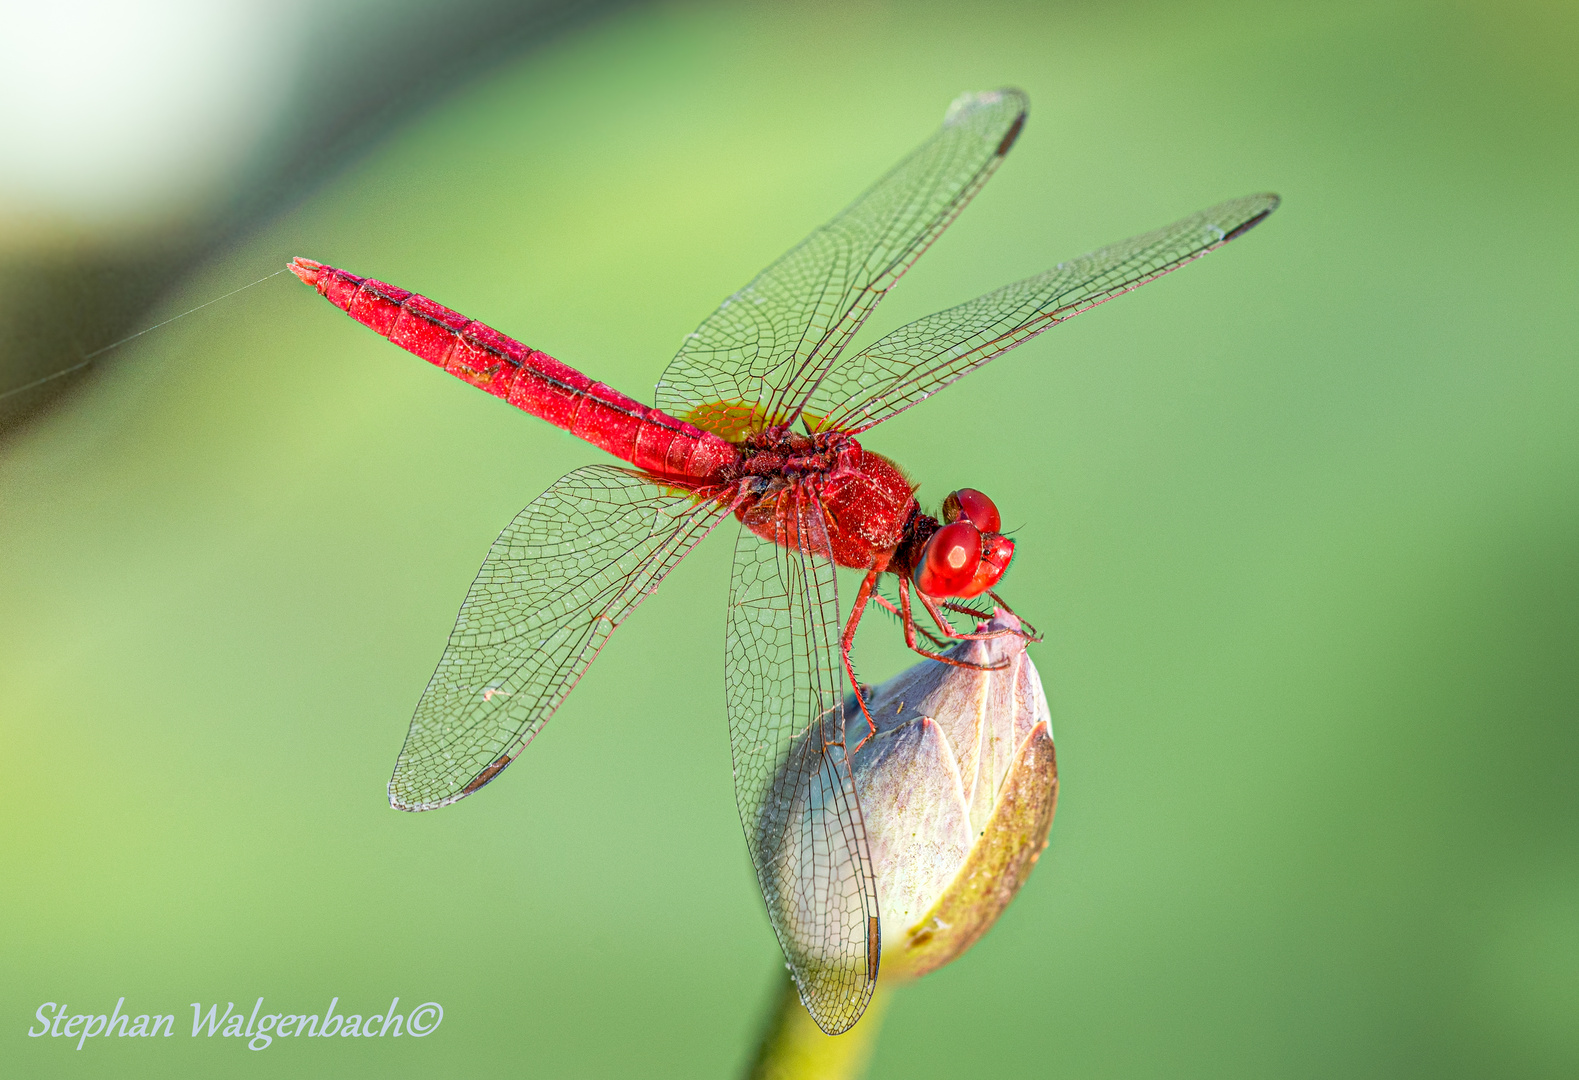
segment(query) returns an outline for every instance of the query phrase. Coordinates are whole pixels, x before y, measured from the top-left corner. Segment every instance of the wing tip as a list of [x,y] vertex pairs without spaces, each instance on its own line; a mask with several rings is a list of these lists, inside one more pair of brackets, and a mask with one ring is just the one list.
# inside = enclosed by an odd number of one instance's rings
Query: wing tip
[[875,977],[866,981],[859,988],[841,995],[836,1000],[829,1000],[815,993],[808,993],[807,987],[795,973],[793,967],[791,971],[802,1005],[820,1030],[827,1036],[837,1036],[845,1033],[855,1026],[865,1014],[875,991],[876,982]]
[[1011,125],[1000,141],[995,151],[995,156],[1001,158],[1007,154],[1022,133],[1027,115],[1027,111],[1022,109],[1016,116]]
[[405,812],[421,812],[439,808],[452,804],[473,793],[496,778],[513,759],[513,755],[503,754],[469,781],[464,787],[436,799],[412,799],[402,785],[399,766],[388,786],[387,792],[390,805],[393,809]]
[[1281,201],[1280,197],[1273,193],[1265,193],[1249,197],[1247,201],[1264,203],[1261,209],[1247,219],[1224,234],[1221,242],[1225,244],[1239,237],[1261,223],[1277,209]]
[[414,813],[427,811],[447,805],[461,796],[457,795],[438,800],[425,800],[409,798],[405,793],[398,789],[392,780],[387,792],[389,803],[392,809],[403,812]]
[[1015,111],[1009,127],[1000,139],[995,154],[1000,157],[1007,153],[1023,129],[1029,106],[1028,94],[1016,87],[1003,87],[992,90],[964,92],[953,100],[946,111],[944,119],[944,127],[954,126],[979,111],[1006,103],[1012,105]]

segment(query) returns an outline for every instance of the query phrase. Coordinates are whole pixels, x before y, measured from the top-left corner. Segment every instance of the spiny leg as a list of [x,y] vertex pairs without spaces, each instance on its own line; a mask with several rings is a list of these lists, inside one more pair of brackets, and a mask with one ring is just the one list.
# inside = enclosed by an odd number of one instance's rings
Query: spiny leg
[[[1014,634],[1023,638],[1028,642],[1039,642],[1043,640],[1041,633],[1032,625],[1021,617],[994,591],[989,590],[985,594],[994,601],[995,606],[1014,616],[1019,623],[1019,628],[1005,628],[985,634],[965,635],[965,637],[976,639],[993,637],[1005,634]],[[942,609],[964,615],[970,616],[979,622],[991,620],[992,614],[975,609],[967,603],[947,599],[939,604]]]
[[1021,624],[1021,634],[1029,641],[1038,642],[1042,640],[1042,636],[1038,630],[1027,621],[1022,618],[994,591],[989,590],[987,594],[992,598],[995,604],[1017,618]]
[[[942,608],[937,601],[917,589],[917,596],[942,631],[945,636],[954,640],[986,640],[1015,633],[1012,629],[1002,629],[984,632],[963,633],[955,629],[943,614]],[[901,581],[901,592],[903,597],[907,582]],[[981,613],[972,611],[971,613],[979,617]]]
[[[935,634],[922,625],[915,623],[912,617],[898,608],[874,589],[869,599],[898,618],[912,630],[919,633],[939,649],[948,648],[948,641]],[[964,603],[949,600],[941,602],[939,606],[948,611],[970,616],[979,621],[991,619],[991,613],[977,610]],[[980,640],[1018,632],[1007,628],[980,634],[961,634],[945,623],[946,630],[951,633],[955,640]],[[1041,641],[1040,637],[1031,627],[1032,633],[1024,635],[1030,640]],[[993,592],[988,593],[1006,610],[1014,614]],[[905,590],[907,582],[900,582],[901,592]],[[907,637],[907,645],[914,647]]]
[[[907,618],[900,610],[874,590],[870,600],[888,611],[903,622]],[[939,648],[947,647],[946,641],[933,634],[923,626],[915,625],[912,620],[911,626]]]
[[[910,604],[908,583],[904,576],[899,577],[899,586],[906,645],[913,651],[925,657],[953,666],[976,670],[999,670],[1008,666],[1007,660],[997,664],[989,665],[959,660],[940,653],[922,648],[917,644],[916,631],[927,632],[916,625]],[[925,604],[930,599],[918,589],[917,594]],[[955,636],[964,639],[973,639],[956,632]],[[977,638],[996,636],[992,635],[976,635]],[[934,618],[938,617],[934,611]]]
[[876,565],[867,572],[857,593],[841,639],[841,658],[854,692],[855,698],[867,723],[868,731],[848,753],[853,756],[865,742],[876,734],[875,723],[868,710],[863,692],[854,671],[851,653],[857,629],[867,603],[876,596],[875,587],[877,578],[888,560],[884,559],[880,565]]

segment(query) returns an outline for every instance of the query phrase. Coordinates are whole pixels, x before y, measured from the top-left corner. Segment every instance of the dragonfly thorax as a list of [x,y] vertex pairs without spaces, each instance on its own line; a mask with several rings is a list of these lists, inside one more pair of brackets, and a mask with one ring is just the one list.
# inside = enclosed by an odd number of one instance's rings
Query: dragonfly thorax
[[[897,465],[881,455],[865,449],[851,436],[838,432],[800,434],[773,428],[745,440],[734,478],[749,484],[747,500],[736,512],[741,521],[757,535],[791,547],[822,548],[840,565],[864,570],[887,558],[901,539],[915,505],[912,486]],[[826,540],[810,535],[796,524],[796,516],[820,508]]]
[[852,455],[859,455],[861,448],[853,438],[841,432],[802,434],[777,426],[749,436],[742,443],[737,475],[797,480],[833,472],[842,464],[849,466]]

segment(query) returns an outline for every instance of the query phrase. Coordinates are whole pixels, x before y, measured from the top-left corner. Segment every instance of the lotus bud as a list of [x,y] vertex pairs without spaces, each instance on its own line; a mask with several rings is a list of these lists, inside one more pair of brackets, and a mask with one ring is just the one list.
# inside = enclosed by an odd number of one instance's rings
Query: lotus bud
[[[990,638],[960,642],[943,655],[981,667],[961,667],[928,659],[863,694],[876,731],[856,752],[851,764],[877,880],[884,976],[919,977],[957,958],[990,928],[1025,881],[1047,843],[1057,796],[1056,763],[1048,704],[1017,618],[1001,607],[977,632],[1009,631]],[[852,695],[844,707],[851,744],[865,734],[866,724]]]

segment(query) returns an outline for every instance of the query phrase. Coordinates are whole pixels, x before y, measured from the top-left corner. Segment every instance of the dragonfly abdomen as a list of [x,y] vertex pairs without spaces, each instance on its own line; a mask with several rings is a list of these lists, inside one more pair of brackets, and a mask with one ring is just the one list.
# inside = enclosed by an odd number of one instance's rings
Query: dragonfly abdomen
[[473,385],[650,472],[676,478],[712,480],[740,454],[728,441],[638,402],[547,355],[421,295],[303,258],[296,258],[289,269],[337,307],[397,345]]

